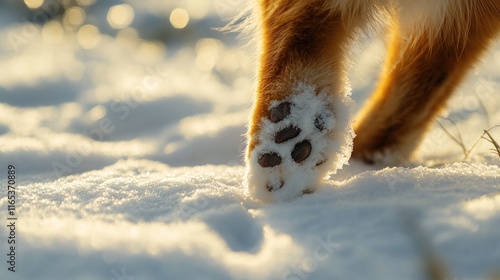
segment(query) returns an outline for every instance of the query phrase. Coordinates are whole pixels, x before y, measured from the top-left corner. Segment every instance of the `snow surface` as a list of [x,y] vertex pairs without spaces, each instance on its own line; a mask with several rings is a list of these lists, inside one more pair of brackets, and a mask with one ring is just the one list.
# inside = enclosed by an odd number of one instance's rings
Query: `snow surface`
[[[7,226],[0,227],[0,279],[289,279],[426,279],[421,264],[432,251],[450,272],[448,279],[487,279],[500,269],[500,157],[492,152],[493,144],[481,139],[465,161],[463,152],[436,122],[420,150],[420,159],[401,167],[368,166],[354,160],[320,186],[316,192],[291,201],[265,205],[253,202],[245,192],[242,182],[244,171],[242,156],[245,146],[244,134],[251,101],[254,63],[251,51],[236,40],[235,35],[214,31],[242,3],[237,1],[150,1],[131,1],[136,16],[130,28],[117,32],[106,23],[107,8],[122,1],[100,1],[87,9],[87,23],[98,25],[100,33],[91,49],[82,48],[75,33],[68,30],[59,38],[57,24],[33,26],[21,19],[33,17],[33,13],[19,8],[19,1],[7,1],[0,10],[0,47],[0,163],[0,220],[7,225],[7,164],[16,165],[18,186],[17,193],[16,273],[7,271]],[[500,124],[500,45],[498,41],[459,89],[439,123],[458,139],[459,132],[468,150],[487,128]],[[375,84],[377,71],[383,61],[383,43],[363,36],[362,45],[351,50],[354,59],[350,77],[357,109]],[[192,17],[186,29],[174,30],[168,21],[169,11],[178,6],[186,9]],[[497,141],[500,137],[498,128],[490,133]],[[23,40],[12,43],[12,33]]]

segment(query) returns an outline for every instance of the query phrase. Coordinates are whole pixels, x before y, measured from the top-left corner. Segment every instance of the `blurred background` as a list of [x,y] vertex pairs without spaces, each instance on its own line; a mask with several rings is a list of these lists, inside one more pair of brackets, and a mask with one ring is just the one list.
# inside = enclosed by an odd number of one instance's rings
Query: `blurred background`
[[251,99],[255,63],[252,57],[253,48],[244,46],[250,41],[237,33],[219,30],[244,8],[244,0],[218,0],[210,1],[188,0],[105,1],[87,0],[5,0],[0,5],[0,66],[2,73],[0,77],[0,135],[2,142],[1,152],[9,160],[23,163],[25,169],[31,173],[54,173],[59,176],[100,168],[121,158],[137,157],[158,160],[174,166],[208,164],[240,165],[244,144],[245,123]]

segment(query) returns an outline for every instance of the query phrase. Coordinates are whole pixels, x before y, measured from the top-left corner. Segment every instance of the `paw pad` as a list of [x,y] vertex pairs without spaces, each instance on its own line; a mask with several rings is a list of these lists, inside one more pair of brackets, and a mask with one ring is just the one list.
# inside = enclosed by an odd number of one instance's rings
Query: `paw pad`
[[[260,119],[259,130],[249,136],[254,138],[256,143],[247,154],[247,166],[245,178],[245,182],[251,195],[263,201],[284,200],[289,200],[304,194],[311,193],[315,190],[319,182],[333,164],[342,165],[348,157],[344,153],[350,153],[349,147],[352,142],[352,132],[349,121],[349,110],[344,109],[349,106],[350,98],[337,95],[331,95],[325,91],[318,93],[313,86],[299,85],[288,98],[271,102],[266,113]],[[337,122],[339,113],[341,123]]]
[[317,115],[314,122],[315,127],[320,131],[323,131],[326,127],[325,120],[323,118],[325,117],[321,115]]
[[275,143],[282,143],[292,139],[296,137],[300,134],[301,130],[301,129],[293,125],[291,125],[277,132],[275,138]]
[[283,180],[279,180],[278,182],[269,183],[266,185],[266,189],[270,192],[281,189],[283,187],[284,183],[284,181]]
[[282,160],[280,156],[276,153],[270,152],[272,153],[268,153],[261,155],[258,161],[260,166],[264,168],[277,166],[277,165],[281,164]]
[[292,159],[297,163],[301,163],[302,162],[308,158],[311,152],[312,148],[310,141],[306,140],[303,141],[295,145],[291,154]]
[[273,123],[276,123],[281,121],[287,117],[290,113],[291,109],[291,103],[289,102],[284,102],[270,110],[268,116],[269,120]]

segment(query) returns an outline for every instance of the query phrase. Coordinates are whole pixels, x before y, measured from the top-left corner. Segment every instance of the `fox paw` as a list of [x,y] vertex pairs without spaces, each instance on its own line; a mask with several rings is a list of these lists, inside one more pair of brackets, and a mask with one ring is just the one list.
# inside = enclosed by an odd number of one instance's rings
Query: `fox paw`
[[251,196],[265,202],[290,200],[303,194],[313,192],[320,181],[333,166],[335,171],[344,164],[348,159],[352,150],[352,142],[353,134],[349,119],[351,102],[347,96],[339,96],[333,97],[326,92],[316,93],[314,86],[298,85],[291,96],[284,100],[278,100],[271,102],[266,115],[261,118],[260,131],[248,137],[255,137],[256,144],[252,150],[247,151],[247,165],[245,177],[245,183]]

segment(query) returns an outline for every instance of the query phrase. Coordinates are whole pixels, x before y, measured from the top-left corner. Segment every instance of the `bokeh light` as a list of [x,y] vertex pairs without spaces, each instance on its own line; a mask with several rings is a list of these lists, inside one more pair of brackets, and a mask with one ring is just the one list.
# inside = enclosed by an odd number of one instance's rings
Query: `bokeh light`
[[204,18],[209,12],[212,7],[212,5],[210,1],[191,0],[187,0],[184,2],[185,7],[188,12],[190,18],[197,20]]
[[121,29],[129,26],[132,22],[135,16],[134,10],[133,10],[132,6],[131,6],[127,4],[122,4],[120,5],[116,5],[111,7],[108,12],[107,16],[107,20],[110,26],[115,29]]
[[63,20],[65,26],[80,26],[85,20],[86,15],[84,10],[82,8],[78,7],[74,6],[76,7],[72,7],[66,11]]
[[102,118],[106,116],[107,111],[105,106],[101,105],[97,105],[88,112],[88,115],[91,121],[94,122],[95,122]]
[[199,69],[207,71],[211,70],[214,66],[218,59],[220,51],[219,50],[219,46],[221,43],[217,40],[210,38],[205,38],[199,40],[196,45],[196,50],[197,54],[196,59],[196,64]]
[[170,17],[170,21],[173,27],[178,29],[182,29],[186,27],[189,22],[189,15],[187,11],[183,9],[179,8],[175,8],[171,13]]
[[95,3],[97,1],[95,0],[76,0],[77,4],[81,6],[89,6]]
[[44,26],[42,30],[42,36],[45,42],[51,43],[55,43],[59,42],[64,34],[64,29],[61,24],[57,21],[53,20],[54,21],[50,21],[46,24]]
[[138,48],[138,54],[140,54],[141,55],[143,59],[149,59],[151,63],[152,62],[156,61],[157,59],[161,59],[161,57],[166,49],[160,43],[154,42],[142,41],[144,42],[141,42]]
[[93,48],[99,43],[101,39],[101,35],[97,27],[93,25],[88,24],[83,26],[78,30],[77,36],[77,40],[80,46],[85,49],[91,49]]
[[118,43],[123,44],[127,44],[134,45],[138,44],[139,40],[139,34],[137,30],[129,27],[122,29],[117,33],[115,38]]
[[24,2],[28,8],[32,9],[36,9],[42,6],[44,2],[44,0],[24,0]]

